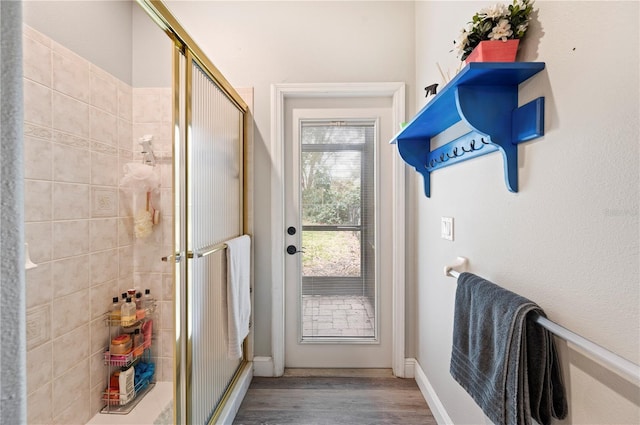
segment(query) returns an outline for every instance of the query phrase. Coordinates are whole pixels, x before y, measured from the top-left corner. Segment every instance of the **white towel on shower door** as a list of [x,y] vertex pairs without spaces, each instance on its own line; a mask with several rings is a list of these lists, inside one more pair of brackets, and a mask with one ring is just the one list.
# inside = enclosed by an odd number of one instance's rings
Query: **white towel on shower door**
[[227,348],[229,359],[237,359],[242,357],[242,342],[248,334],[251,311],[250,284],[250,272],[251,242],[249,236],[244,235],[226,242],[227,246]]

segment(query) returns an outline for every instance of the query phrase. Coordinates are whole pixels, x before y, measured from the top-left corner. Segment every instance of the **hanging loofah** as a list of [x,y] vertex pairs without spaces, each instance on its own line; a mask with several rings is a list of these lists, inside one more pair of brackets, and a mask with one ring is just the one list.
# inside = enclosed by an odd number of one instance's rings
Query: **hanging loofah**
[[148,191],[146,194],[146,209],[137,212],[134,218],[134,233],[137,238],[142,239],[148,237],[152,232],[153,228],[153,224],[154,214],[152,211],[150,203],[151,196],[151,192]]
[[140,210],[134,218],[134,233],[137,238],[142,239],[148,237],[152,232],[152,225],[153,227],[152,217],[150,212],[145,210]]
[[125,175],[121,180],[120,185],[123,189],[135,191],[141,191],[148,192],[153,190],[156,191],[160,188],[160,178],[158,173],[154,167],[145,164],[137,163],[126,163],[123,168]]

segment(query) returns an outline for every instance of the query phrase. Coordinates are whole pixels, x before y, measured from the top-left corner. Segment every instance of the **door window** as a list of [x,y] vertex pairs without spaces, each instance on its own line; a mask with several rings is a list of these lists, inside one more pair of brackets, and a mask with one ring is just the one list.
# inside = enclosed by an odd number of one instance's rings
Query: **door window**
[[375,166],[375,121],[322,121],[306,120],[300,122],[301,149],[300,154],[300,199],[302,223],[302,240],[301,293],[302,341],[346,338],[375,339],[377,334],[376,323],[375,232]]

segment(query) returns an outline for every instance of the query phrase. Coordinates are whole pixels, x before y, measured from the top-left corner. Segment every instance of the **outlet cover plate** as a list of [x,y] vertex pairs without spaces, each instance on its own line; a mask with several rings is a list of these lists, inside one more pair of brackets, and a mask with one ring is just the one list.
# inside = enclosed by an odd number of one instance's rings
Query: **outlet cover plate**
[[452,241],[454,240],[454,221],[453,217],[441,217],[441,238]]

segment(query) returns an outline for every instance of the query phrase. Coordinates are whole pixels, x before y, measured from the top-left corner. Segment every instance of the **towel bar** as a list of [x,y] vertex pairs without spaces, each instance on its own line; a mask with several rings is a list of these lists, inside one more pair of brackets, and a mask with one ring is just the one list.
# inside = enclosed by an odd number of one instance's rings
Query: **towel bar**
[[[637,385],[640,384],[640,366],[583,337],[568,329],[542,316],[537,316],[535,322],[542,326],[557,336],[583,349],[589,354],[603,362],[621,376]],[[456,263],[445,267],[444,272],[445,276],[450,277],[458,278],[460,273],[453,268],[467,267],[468,261],[465,257],[458,257]]]
[[189,251],[187,254],[188,259],[189,258],[201,258],[207,256],[216,252],[227,248],[227,244],[225,243],[220,243],[209,247],[201,252],[193,252]]

